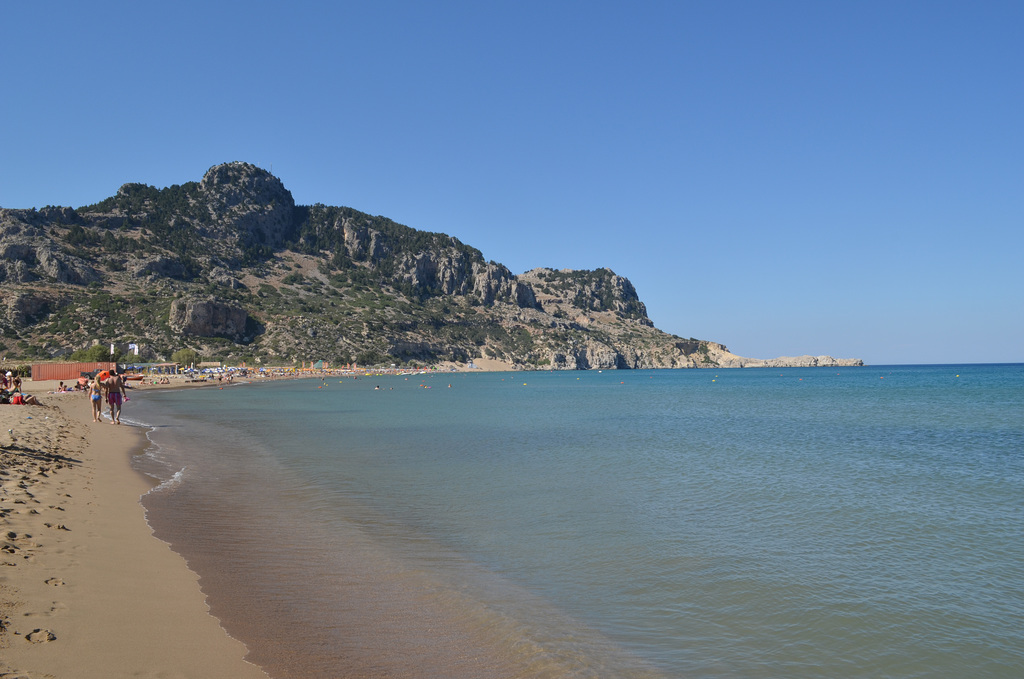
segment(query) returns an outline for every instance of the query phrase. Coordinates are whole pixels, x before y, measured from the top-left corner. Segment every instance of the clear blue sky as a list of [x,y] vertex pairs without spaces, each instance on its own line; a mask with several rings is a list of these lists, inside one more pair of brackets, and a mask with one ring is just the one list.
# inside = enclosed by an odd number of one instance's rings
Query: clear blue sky
[[345,205],[423,230],[448,232],[519,273],[534,267],[610,268],[633,281],[656,326],[672,333],[722,342],[739,355],[763,358],[807,353],[861,358],[870,363],[1024,362],[1024,2],[603,2],[478,2],[39,2],[4,3],[0,64],[0,207],[84,206],[110,196],[126,181],[165,186],[198,180],[214,164],[236,160],[256,163],[279,176],[299,204]]

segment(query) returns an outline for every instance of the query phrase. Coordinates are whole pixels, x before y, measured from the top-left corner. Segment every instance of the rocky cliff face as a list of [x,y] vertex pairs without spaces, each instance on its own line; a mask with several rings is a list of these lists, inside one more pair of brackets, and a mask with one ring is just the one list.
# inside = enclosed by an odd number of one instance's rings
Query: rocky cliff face
[[200,200],[211,216],[211,225],[206,232],[211,237],[222,239],[233,239],[243,244],[257,244],[275,248],[281,247],[286,240],[294,234],[294,199],[278,178],[261,169],[246,163],[234,162],[213,167],[205,175],[199,185]]
[[557,309],[565,313],[577,315],[593,312],[607,312],[653,327],[646,310],[631,282],[608,269],[576,271],[567,269],[559,270],[537,268],[520,275],[519,280],[536,291],[547,308]]
[[14,291],[5,296],[5,318],[9,327],[20,329],[38,321],[50,312],[48,301],[44,298],[30,293]]
[[449,296],[472,297],[485,305],[508,303],[523,307],[536,307],[536,300],[528,284],[520,282],[505,266],[492,262],[485,262],[481,253],[449,236],[416,231],[379,217],[375,218],[344,208],[334,208],[319,205],[309,208],[299,228],[299,242],[307,252],[332,252],[332,262],[342,268],[355,264],[360,265],[386,279],[387,283],[408,294],[423,297]]
[[509,304],[522,308],[540,308],[535,292],[531,285],[526,281],[516,277],[503,264],[475,262],[473,268],[472,291],[479,295],[481,302],[485,305],[491,305],[497,302]]
[[94,268],[81,259],[60,250],[47,236],[46,224],[53,222],[64,224],[74,212],[66,209],[54,209],[44,212],[29,210],[7,210],[0,208],[0,283],[29,283],[43,279],[74,285],[86,285],[99,279],[99,275]]
[[65,354],[98,341],[140,343],[144,359],[163,359],[179,348],[192,347],[209,358],[287,363],[303,360],[370,363],[460,361],[489,357],[519,368],[574,369],[720,367],[854,364],[825,357],[780,358],[763,361],[735,356],[718,343],[672,336],[656,329],[631,282],[607,269],[588,271],[535,269],[518,276],[452,236],[420,231],[346,207],[298,206],[278,178],[246,162],[213,166],[200,181],[160,189],[130,182],[113,196],[91,206],[0,211],[0,351],[33,359]]
[[222,337],[241,341],[245,334],[248,317],[247,312],[241,307],[220,302],[213,298],[200,300],[192,299],[177,299],[170,304],[169,323],[172,329],[180,334],[202,337]]

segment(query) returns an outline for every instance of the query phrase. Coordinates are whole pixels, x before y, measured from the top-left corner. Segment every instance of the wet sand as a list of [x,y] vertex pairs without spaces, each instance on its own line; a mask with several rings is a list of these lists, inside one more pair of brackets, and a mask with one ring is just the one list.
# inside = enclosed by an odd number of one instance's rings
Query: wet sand
[[[31,678],[54,677],[236,677],[240,679],[268,676],[257,667],[245,661],[246,646],[230,637],[210,613],[197,577],[178,554],[152,535],[139,499],[152,483],[130,467],[131,456],[147,445],[143,429],[92,422],[90,403],[82,393],[50,394],[57,382],[26,382],[25,390],[41,399],[43,406],[0,406],[0,676]],[[149,386],[131,391],[132,396],[155,387]],[[131,401],[123,407],[127,416],[131,409]]]

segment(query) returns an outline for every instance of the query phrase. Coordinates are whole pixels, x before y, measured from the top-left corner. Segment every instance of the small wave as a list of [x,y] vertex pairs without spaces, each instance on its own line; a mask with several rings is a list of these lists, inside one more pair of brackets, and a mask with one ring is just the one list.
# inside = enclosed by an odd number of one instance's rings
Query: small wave
[[149,490],[145,495],[170,490],[178,486],[183,480],[187,467],[183,467],[168,478]]

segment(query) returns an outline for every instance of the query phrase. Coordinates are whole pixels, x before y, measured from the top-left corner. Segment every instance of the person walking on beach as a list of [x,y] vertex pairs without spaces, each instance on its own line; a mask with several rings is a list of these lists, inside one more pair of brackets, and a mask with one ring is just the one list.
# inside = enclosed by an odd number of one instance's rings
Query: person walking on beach
[[120,424],[120,415],[123,399],[126,395],[124,387],[124,383],[120,375],[115,373],[108,376],[104,383],[107,394],[107,401],[110,409],[111,424]]
[[91,403],[93,418],[93,422],[100,422],[102,418],[102,388],[98,378],[90,382],[89,393],[89,398]]

